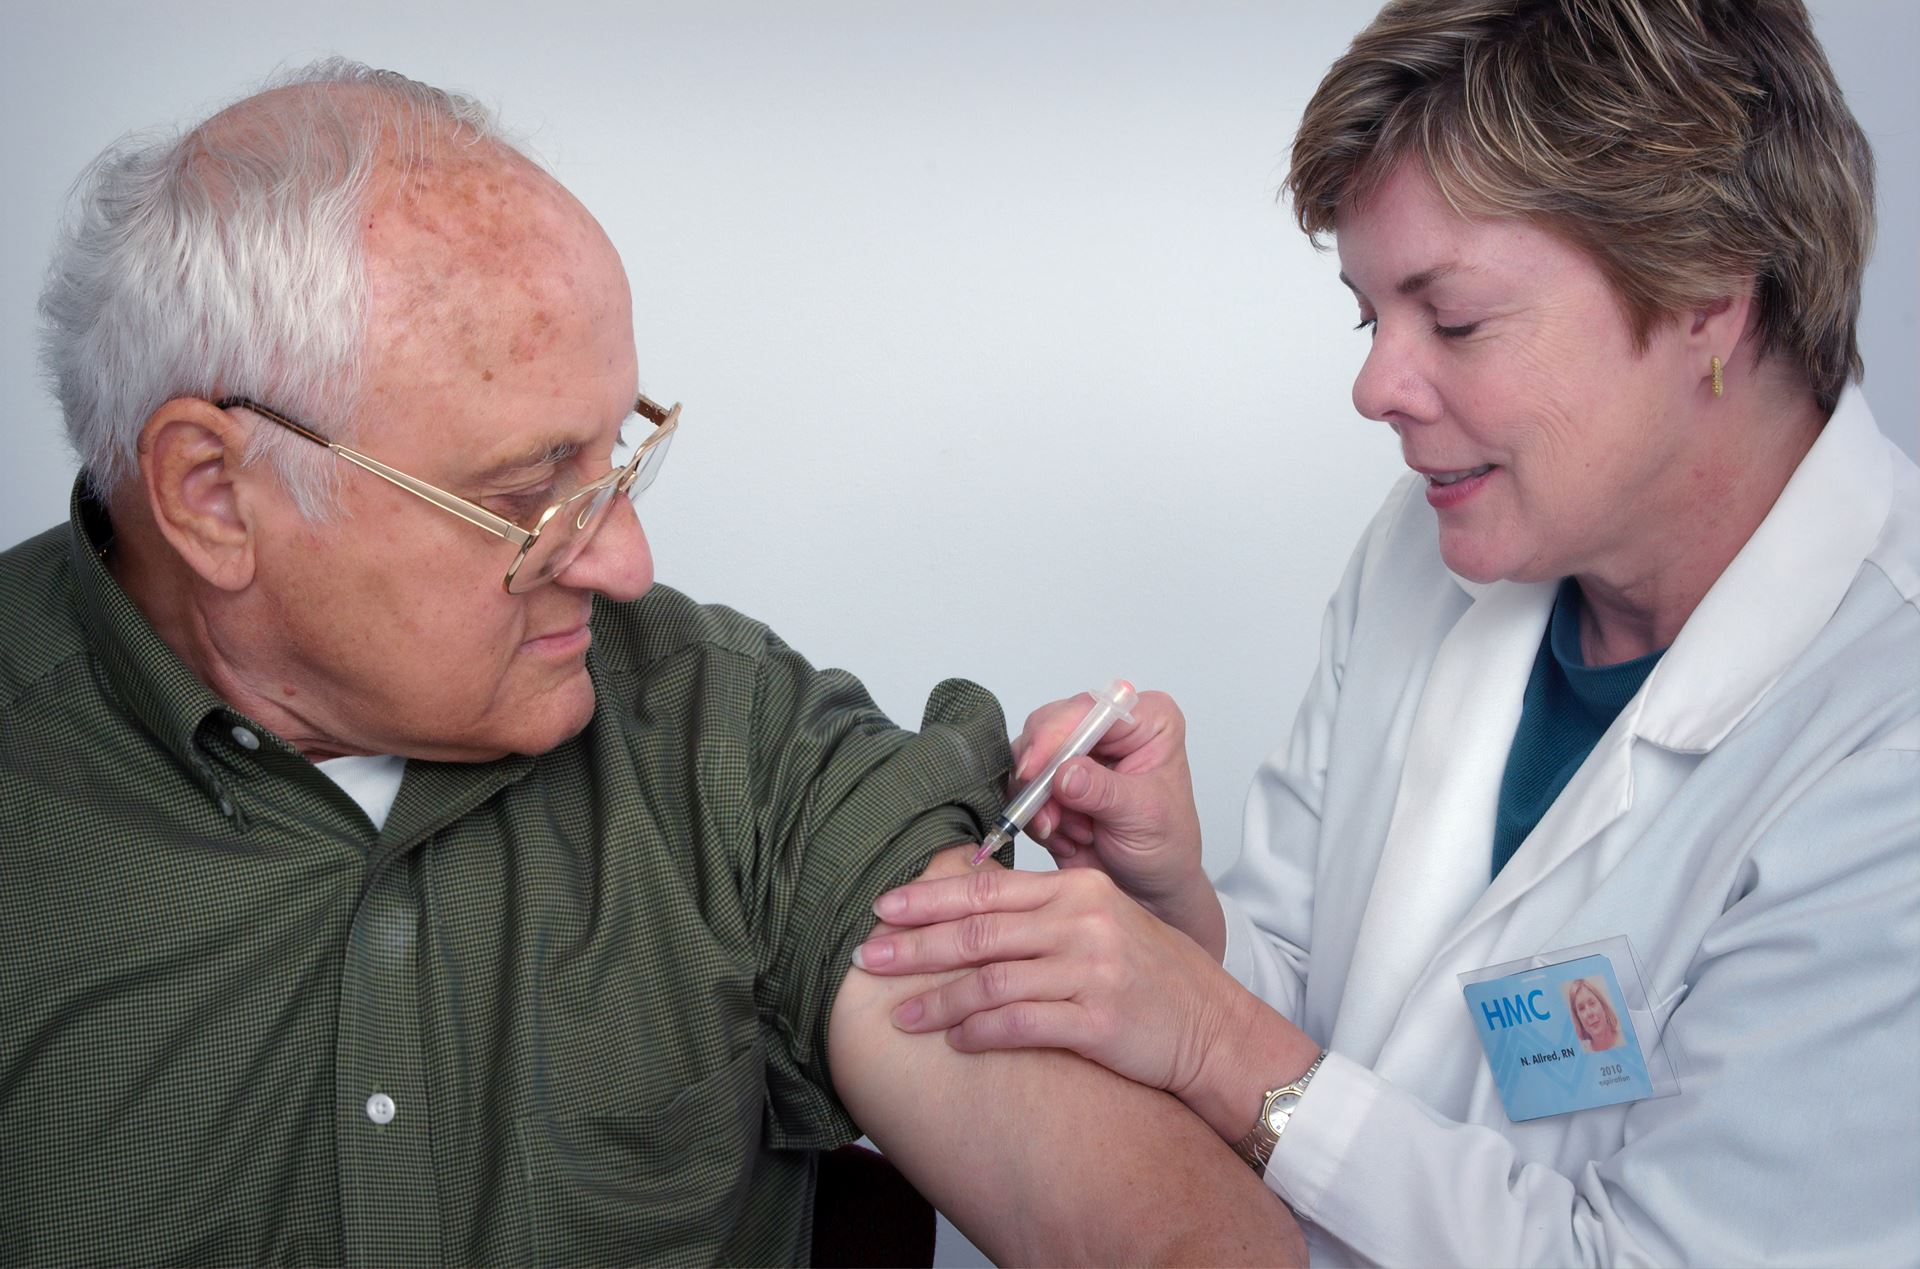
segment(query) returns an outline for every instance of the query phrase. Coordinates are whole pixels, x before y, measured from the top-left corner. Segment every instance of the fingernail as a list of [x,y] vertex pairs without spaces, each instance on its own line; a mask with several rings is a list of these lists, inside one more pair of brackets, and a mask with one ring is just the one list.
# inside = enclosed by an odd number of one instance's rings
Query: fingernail
[[920,1021],[925,1011],[924,1006],[919,999],[911,999],[895,1009],[892,1016],[894,1024],[902,1029],[910,1027]]
[[1083,768],[1072,768],[1064,773],[1060,780],[1059,789],[1062,794],[1071,798],[1078,797],[1085,793],[1090,785],[1090,777]]
[[856,947],[853,954],[853,963],[861,969],[870,970],[885,966],[894,958],[894,950],[889,940],[873,940]]
[[1077,854],[1077,847],[1069,842],[1063,841],[1059,844],[1050,846],[1050,850],[1057,860],[1062,860],[1071,858]]
[[906,908],[906,897],[897,891],[890,891],[879,896],[874,903],[874,909],[877,916],[883,919],[888,919],[902,915]]

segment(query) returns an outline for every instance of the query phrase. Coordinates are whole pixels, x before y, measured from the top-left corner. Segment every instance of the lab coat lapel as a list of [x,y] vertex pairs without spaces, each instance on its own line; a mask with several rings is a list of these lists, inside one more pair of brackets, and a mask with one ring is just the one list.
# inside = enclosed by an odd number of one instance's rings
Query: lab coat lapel
[[1628,811],[1632,804],[1632,763],[1633,727],[1641,708],[1637,699],[1618,717],[1499,874],[1481,894],[1445,946],[1450,948],[1526,893]]
[[1496,806],[1505,763],[1520,716],[1524,692],[1557,585],[1495,583],[1462,615],[1439,649],[1416,711],[1391,822],[1359,932],[1331,1046],[1365,1065],[1376,1059],[1409,993],[1437,951],[1487,888]]
[[[1638,739],[1683,753],[1705,753],[1726,736],[1830,618],[1880,531],[1890,502],[1890,477],[1883,441],[1856,390],[1850,390],[1768,516],[1693,612],[1671,647],[1501,873],[1480,897],[1445,946],[1452,947],[1533,888],[1631,808],[1633,747]],[[1844,510],[1813,516],[1801,510],[1807,503]],[[1781,595],[1781,578],[1791,578],[1792,595]],[[1603,872],[1615,861],[1600,857],[1592,865]]]

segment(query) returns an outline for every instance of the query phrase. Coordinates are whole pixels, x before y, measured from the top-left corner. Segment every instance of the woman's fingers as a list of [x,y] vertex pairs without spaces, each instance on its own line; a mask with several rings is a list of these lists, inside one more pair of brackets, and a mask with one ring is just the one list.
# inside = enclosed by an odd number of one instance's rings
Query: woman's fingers
[[[1093,697],[1087,692],[1043,706],[1030,714],[1014,747],[1013,783],[1021,787],[1037,775],[1093,707]],[[1163,692],[1145,692],[1126,718],[1117,719],[1094,748],[1093,754],[1110,762],[1122,760],[1166,734],[1183,739],[1185,723],[1175,702]]]
[[1056,874],[981,868],[966,875],[918,881],[884,892],[874,900],[873,911],[878,918],[896,926],[919,926],[954,920],[970,914],[998,911],[1031,911],[1050,901],[1060,891]]
[[1085,1013],[1078,1005],[1068,1002],[1021,1001],[1004,1007],[974,1014],[947,1032],[946,1038],[949,1045],[963,1053],[1028,1047],[1069,1049],[1078,1052],[1084,1043],[1080,1034]]
[[901,1003],[891,1014],[896,1027],[911,1032],[944,1030],[959,1024],[974,1014],[1026,1000],[1046,1002],[1073,998],[1072,971],[1051,960],[1029,960],[991,963]]
[[1056,818],[1049,840],[1050,844],[1063,843],[1071,852],[1071,848],[1092,846],[1096,827],[1093,820],[1083,813],[1065,808],[1052,808]]
[[1025,959],[1051,950],[1051,940],[1029,920],[1010,920],[999,913],[982,913],[915,929],[870,938],[854,950],[853,964],[872,973],[891,975],[933,973],[1011,959]]

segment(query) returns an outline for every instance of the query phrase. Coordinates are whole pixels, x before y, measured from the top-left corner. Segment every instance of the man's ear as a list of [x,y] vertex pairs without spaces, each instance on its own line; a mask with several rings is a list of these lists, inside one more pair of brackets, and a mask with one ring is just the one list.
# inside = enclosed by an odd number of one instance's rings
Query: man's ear
[[243,480],[241,468],[250,435],[232,415],[199,398],[174,398],[157,408],[143,426],[138,445],[138,463],[149,510],[158,529],[189,568],[211,585],[235,592],[251,584],[255,565],[254,528],[247,498],[252,482]]

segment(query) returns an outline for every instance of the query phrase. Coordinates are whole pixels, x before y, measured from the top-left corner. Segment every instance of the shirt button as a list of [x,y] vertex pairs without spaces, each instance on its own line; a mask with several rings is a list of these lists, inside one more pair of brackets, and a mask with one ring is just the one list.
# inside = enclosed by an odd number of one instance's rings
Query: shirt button
[[375,1093],[368,1098],[365,1107],[366,1115],[375,1125],[386,1125],[394,1119],[396,1112],[396,1104],[390,1096],[384,1093]]
[[230,818],[234,817],[235,811],[234,806],[230,799],[223,794],[218,801],[219,808],[223,816]]
[[231,731],[232,739],[244,749],[251,751],[258,750],[261,742],[254,732],[243,726],[235,726]]

